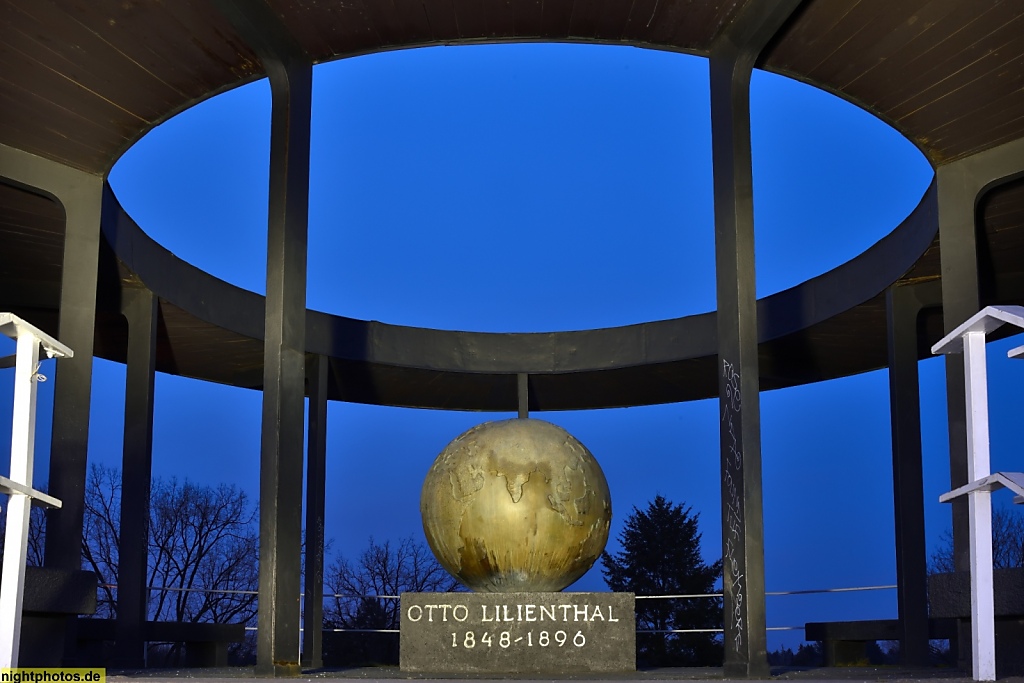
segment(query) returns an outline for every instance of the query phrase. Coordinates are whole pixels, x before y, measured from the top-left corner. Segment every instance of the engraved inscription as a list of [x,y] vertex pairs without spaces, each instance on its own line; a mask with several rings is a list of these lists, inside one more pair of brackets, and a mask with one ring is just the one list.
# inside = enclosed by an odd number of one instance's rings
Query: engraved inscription
[[519,672],[612,672],[633,670],[635,666],[635,597],[628,593],[566,593],[540,592],[495,594],[469,593],[406,593],[401,596],[401,667],[403,671],[512,673]]
[[722,401],[722,415],[726,453],[723,460],[724,511],[726,534],[724,542],[724,569],[727,575],[728,592],[731,599],[731,611],[726,615],[732,634],[731,644],[737,654],[743,652],[744,625],[745,611],[744,607],[745,585],[743,546],[744,522],[741,486],[743,471],[743,455],[739,424],[742,402],[739,368],[723,358],[722,365],[725,392]]

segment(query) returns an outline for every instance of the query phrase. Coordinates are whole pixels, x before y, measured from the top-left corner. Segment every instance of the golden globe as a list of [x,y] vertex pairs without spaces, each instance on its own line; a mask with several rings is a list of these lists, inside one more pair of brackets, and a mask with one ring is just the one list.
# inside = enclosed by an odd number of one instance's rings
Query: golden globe
[[443,567],[472,590],[483,592],[526,592],[559,591],[577,580],[593,565],[607,542],[611,517],[611,501],[606,479],[591,452],[564,429],[542,420],[525,418],[483,423],[458,436],[439,455],[426,475],[421,496],[421,514],[427,542]]

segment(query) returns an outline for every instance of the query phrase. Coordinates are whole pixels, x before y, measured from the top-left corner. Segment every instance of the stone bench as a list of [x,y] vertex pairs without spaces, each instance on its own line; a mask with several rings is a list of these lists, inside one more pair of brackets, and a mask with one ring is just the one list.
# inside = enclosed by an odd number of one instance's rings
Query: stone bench
[[[242,642],[245,634],[244,624],[195,623],[189,622],[147,621],[143,628],[143,641],[150,642],[183,643],[185,648],[185,667],[213,667],[228,666],[228,645]],[[116,640],[116,619],[78,619],[77,639],[80,649],[94,651],[104,642]]]
[[[1024,648],[1019,647],[1024,641],[1024,568],[1010,569],[996,569],[993,573],[993,587],[996,643],[996,664],[997,676],[1024,675]],[[967,671],[971,671],[971,633],[970,624],[971,608],[970,577],[967,572],[933,574],[928,580],[931,617],[954,619],[958,626],[958,637],[951,641],[951,647],[956,647],[959,667]]]
[[[900,622],[896,619],[835,622],[810,622],[805,624],[805,640],[821,642],[825,666],[848,666],[862,664],[867,660],[866,645],[879,640],[899,640],[901,636]],[[929,619],[929,639],[955,639],[957,632],[955,619]]]
[[68,625],[79,615],[95,614],[97,604],[97,577],[92,571],[67,570],[30,566],[26,568],[22,608],[23,613],[19,652],[19,664],[26,667],[59,667],[67,664],[62,659],[62,649],[53,647],[55,642],[63,642]]
[[[957,656],[958,667],[966,671],[971,671],[971,635],[970,624],[971,606],[969,573],[932,574],[928,579],[928,588],[930,609],[929,639],[950,641],[950,650]],[[1024,642],[1024,569],[1002,569],[993,572],[996,639],[996,660],[997,676],[1024,675],[1024,649],[1018,646]],[[868,620],[843,622],[818,622],[805,624],[805,640],[821,642],[825,666],[846,666],[866,660],[866,643],[879,640],[900,640],[899,620]]]

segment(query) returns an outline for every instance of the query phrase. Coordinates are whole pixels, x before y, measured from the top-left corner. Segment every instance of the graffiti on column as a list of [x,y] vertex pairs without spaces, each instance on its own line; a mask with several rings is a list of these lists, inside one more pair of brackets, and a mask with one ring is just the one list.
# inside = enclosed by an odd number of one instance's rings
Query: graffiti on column
[[732,646],[737,653],[743,653],[744,625],[745,570],[743,541],[744,529],[742,490],[743,455],[740,428],[742,401],[739,369],[723,358],[724,395],[721,400],[726,454],[723,465],[723,493],[725,500],[724,521],[727,531],[724,550],[724,570],[727,575],[727,588],[731,601],[731,608],[727,614],[727,631],[732,630]]

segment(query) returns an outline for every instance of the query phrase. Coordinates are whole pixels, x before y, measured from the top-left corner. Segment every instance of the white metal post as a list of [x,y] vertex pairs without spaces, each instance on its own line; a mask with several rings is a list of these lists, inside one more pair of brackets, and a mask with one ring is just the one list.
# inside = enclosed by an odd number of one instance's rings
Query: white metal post
[[[996,676],[995,667],[994,601],[993,588],[991,491],[983,487],[968,494],[970,538],[971,583],[972,675],[976,681],[994,681]],[[968,449],[968,481],[976,481],[990,475],[990,448],[988,411],[987,366],[984,331],[971,331],[963,336],[966,395],[966,426]]]
[[[20,628],[31,501],[28,496],[11,493],[9,497],[3,563],[3,579],[0,583],[0,668],[17,667],[17,655],[20,642]],[[32,334],[21,334],[17,340],[17,357],[15,376],[10,467],[10,479],[30,487],[32,482],[37,386],[34,378],[39,360],[39,342]]]
[[[974,681],[995,681],[995,654],[991,495],[993,489],[1007,487],[1019,493],[1024,492],[1024,474],[1003,472],[992,475],[990,471],[990,452],[987,381],[986,335],[1007,323],[1024,330],[1024,306],[989,306],[967,320],[932,347],[932,353],[963,353],[965,374],[968,483],[939,497],[942,503],[967,495],[969,511],[972,651],[972,670]],[[1008,354],[1014,358],[1021,349],[1016,349]]]
[[24,586],[31,504],[35,501],[51,507],[60,507],[60,501],[31,488],[33,471],[37,384],[41,376],[37,375],[41,344],[49,356],[72,356],[71,350],[24,321],[9,313],[0,313],[0,332],[17,340],[10,466],[10,477],[0,477],[0,492],[9,494],[2,577],[0,581],[0,668],[17,667],[20,638]]

